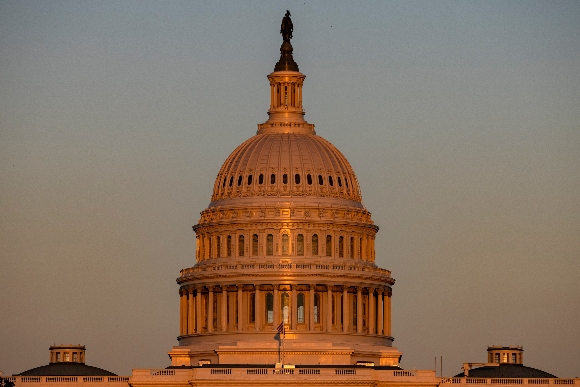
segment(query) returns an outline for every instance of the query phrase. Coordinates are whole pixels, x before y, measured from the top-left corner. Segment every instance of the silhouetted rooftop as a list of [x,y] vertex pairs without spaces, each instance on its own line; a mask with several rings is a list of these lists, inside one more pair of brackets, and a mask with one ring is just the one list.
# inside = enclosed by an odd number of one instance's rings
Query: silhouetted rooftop
[[71,362],[60,362],[58,363],[53,363],[28,370],[16,375],[17,376],[117,376],[116,374],[100,368],[86,365],[81,363]]
[[[501,364],[498,366],[485,366],[472,369],[468,373],[468,378],[474,377],[475,378],[557,378],[557,377],[544,371],[522,365],[523,364]],[[456,377],[464,377],[463,371],[461,374],[456,375]]]

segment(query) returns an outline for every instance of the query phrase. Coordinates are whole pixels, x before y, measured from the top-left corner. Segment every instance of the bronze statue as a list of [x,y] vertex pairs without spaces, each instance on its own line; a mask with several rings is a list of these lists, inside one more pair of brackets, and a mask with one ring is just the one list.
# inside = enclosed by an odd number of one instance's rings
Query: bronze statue
[[281,28],[280,33],[282,34],[283,38],[283,42],[290,42],[291,37],[292,39],[293,26],[291,18],[291,15],[289,10],[287,10],[285,15],[282,20]]

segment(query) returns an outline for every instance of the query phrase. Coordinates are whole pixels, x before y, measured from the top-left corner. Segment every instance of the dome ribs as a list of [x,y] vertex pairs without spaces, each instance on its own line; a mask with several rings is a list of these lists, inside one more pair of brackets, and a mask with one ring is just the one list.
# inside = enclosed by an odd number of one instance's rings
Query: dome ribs
[[[289,132],[291,133],[270,133],[258,134],[245,141],[230,154],[222,166],[214,184],[212,202],[238,197],[317,197],[332,198],[360,202],[361,198],[358,182],[350,164],[341,152],[328,141],[314,134]],[[271,183],[271,174],[275,174],[275,183]],[[259,180],[260,173],[264,177]]]

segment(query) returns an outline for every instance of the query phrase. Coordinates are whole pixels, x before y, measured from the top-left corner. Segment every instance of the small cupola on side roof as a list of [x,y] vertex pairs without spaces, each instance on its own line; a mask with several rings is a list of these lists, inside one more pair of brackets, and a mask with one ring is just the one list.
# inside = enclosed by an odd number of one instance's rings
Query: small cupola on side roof
[[58,345],[54,344],[49,348],[50,354],[50,359],[49,363],[55,363],[68,362],[78,363],[85,364],[85,355],[86,349],[84,345],[62,344]]

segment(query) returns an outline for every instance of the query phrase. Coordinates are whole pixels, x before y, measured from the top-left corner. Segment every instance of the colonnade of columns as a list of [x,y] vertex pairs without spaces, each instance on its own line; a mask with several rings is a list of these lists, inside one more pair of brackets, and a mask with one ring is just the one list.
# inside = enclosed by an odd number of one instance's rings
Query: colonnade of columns
[[283,322],[288,331],[307,331],[352,333],[391,336],[391,287],[377,287],[318,285],[311,284],[299,285],[276,284],[272,285],[225,285],[190,287],[185,286],[180,289],[180,336],[204,333],[219,332],[265,331],[274,330]]

